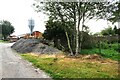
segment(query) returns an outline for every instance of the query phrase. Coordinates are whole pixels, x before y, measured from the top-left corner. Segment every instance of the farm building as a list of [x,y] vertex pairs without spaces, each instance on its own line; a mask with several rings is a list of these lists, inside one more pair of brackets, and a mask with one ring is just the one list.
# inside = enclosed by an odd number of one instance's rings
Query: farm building
[[43,38],[42,33],[38,31],[35,31],[31,34],[29,34],[29,33],[23,36],[23,38],[27,38],[25,39],[32,38]]

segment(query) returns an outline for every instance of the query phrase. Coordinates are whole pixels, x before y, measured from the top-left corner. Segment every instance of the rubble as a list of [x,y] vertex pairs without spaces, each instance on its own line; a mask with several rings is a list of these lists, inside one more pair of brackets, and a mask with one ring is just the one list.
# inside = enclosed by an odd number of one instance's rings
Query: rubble
[[51,54],[60,53],[61,51],[55,48],[42,43],[41,43],[39,39],[25,39],[21,38],[23,39],[18,40],[16,43],[11,46],[11,48],[12,48],[18,52],[21,53],[32,53],[45,54]]

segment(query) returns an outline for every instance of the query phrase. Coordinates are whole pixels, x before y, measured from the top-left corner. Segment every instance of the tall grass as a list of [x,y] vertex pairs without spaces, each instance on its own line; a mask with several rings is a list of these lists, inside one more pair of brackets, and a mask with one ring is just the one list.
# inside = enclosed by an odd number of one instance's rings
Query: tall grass
[[100,53],[99,48],[87,49],[82,49],[81,54],[99,54],[104,57],[106,58],[110,58],[114,60],[120,60],[120,53],[118,51],[120,48],[118,47],[118,43],[111,44],[103,43],[101,45],[101,51]]

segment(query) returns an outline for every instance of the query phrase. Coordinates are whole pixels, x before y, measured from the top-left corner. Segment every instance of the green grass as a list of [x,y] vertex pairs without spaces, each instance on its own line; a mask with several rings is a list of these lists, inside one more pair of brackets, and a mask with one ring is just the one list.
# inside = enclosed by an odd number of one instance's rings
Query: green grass
[[9,41],[0,40],[0,43],[8,43]]
[[117,78],[118,72],[118,65],[119,65],[117,60],[120,60],[120,58],[119,54],[117,50],[118,50],[118,45],[116,42],[115,44],[111,44],[111,45],[106,44],[105,47],[103,44],[104,48],[103,46],[101,50],[101,54],[100,55],[99,50],[98,48],[90,49],[84,49],[80,52],[83,54],[98,54],[105,58],[102,60],[97,60],[87,59],[89,60],[85,59],[86,60],[79,58],[70,58],[66,57],[62,58],[60,56],[56,57],[46,57],[42,55],[38,56],[30,54],[21,54],[22,57],[27,60],[31,62],[34,66],[43,70],[47,73],[50,74],[50,75],[52,78],[57,80],[63,78]]
[[22,57],[27,60],[33,63],[34,66],[39,68],[43,70],[49,74],[50,74],[53,79],[64,78],[116,78],[118,74],[118,64],[113,62],[114,63],[106,63],[108,62],[104,63],[104,64],[98,61],[95,61],[83,60],[76,58],[78,59],[72,58],[61,58],[57,57],[57,59],[54,57],[42,57],[36,56],[29,54],[21,54]]
[[120,55],[118,51],[119,47],[118,48],[118,43],[108,44],[104,42],[101,44],[101,52],[100,54],[99,48],[87,49],[82,49],[81,53],[84,54],[99,54],[103,57],[105,58],[109,58],[115,60],[120,60]]
[[111,49],[101,49],[101,55],[99,51],[99,49],[83,49],[81,53],[84,54],[100,54],[100,55],[105,58],[109,58],[115,60],[120,60],[120,56],[119,52],[115,51],[117,50]]

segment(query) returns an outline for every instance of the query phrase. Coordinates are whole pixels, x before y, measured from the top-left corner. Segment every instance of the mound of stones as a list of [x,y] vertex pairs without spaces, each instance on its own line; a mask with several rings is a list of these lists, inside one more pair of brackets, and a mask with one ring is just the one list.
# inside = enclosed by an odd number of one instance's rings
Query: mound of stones
[[23,39],[18,40],[16,43],[11,46],[11,48],[12,48],[18,52],[21,53],[32,53],[45,54],[51,54],[60,53],[61,51],[55,48],[42,43],[41,43],[39,39],[25,39],[21,38]]

